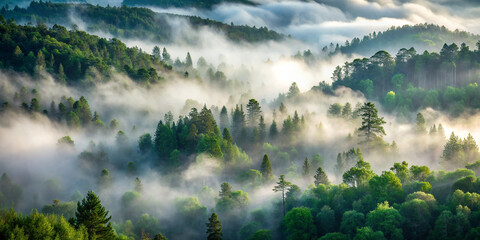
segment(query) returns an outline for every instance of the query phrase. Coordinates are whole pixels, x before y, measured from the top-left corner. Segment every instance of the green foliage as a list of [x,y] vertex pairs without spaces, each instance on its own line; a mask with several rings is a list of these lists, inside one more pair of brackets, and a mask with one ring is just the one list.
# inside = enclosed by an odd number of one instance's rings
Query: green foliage
[[286,240],[308,240],[313,239],[316,235],[316,227],[315,227],[312,215],[309,209],[304,207],[294,208],[287,213],[283,219],[282,224],[283,230],[286,234]]
[[340,228],[341,231],[351,237],[355,236],[357,229],[365,225],[365,217],[363,213],[358,212],[354,210],[350,210],[343,213]]
[[421,226],[429,226],[432,216],[432,214],[428,205],[424,200],[418,199],[414,199],[405,202],[401,204],[400,211],[405,220],[405,226],[404,226],[406,238],[411,239],[422,239],[426,238],[428,233],[429,229]]
[[381,176],[373,176],[369,181],[369,188],[371,192],[373,197],[377,199],[377,202],[382,202],[387,201],[391,203],[400,201],[403,195],[402,185],[399,178],[396,177],[393,172],[387,171],[389,172],[383,172]]
[[67,219],[69,219],[75,217],[75,213],[77,209],[77,207],[76,202],[71,201],[71,202],[60,203],[59,199],[55,199],[51,205],[46,205],[42,208],[41,212],[44,214],[52,214],[60,216],[62,216]]
[[358,161],[356,165],[349,170],[343,174],[343,181],[344,183],[353,187],[357,187],[362,188],[366,187],[366,183],[375,175],[371,169],[370,164],[362,159]]
[[387,202],[378,204],[377,208],[373,211],[367,214],[366,221],[366,225],[375,231],[382,231],[387,239],[403,239],[403,235],[402,226],[404,220],[402,216],[399,211],[389,206]]
[[207,225],[207,232],[206,230],[208,240],[221,240],[222,238],[222,227],[221,223],[218,219],[218,217],[216,213],[212,213],[211,217],[209,218],[209,222],[205,225]]
[[270,232],[270,230],[266,229],[261,229],[257,231],[254,234],[248,238],[248,240],[272,240],[273,238]]
[[291,182],[286,181],[284,175],[280,175],[279,178],[279,182],[278,180],[277,185],[274,186],[273,191],[276,192],[281,192],[282,194],[282,207],[284,217],[285,215],[285,194],[288,189],[291,185]]
[[13,183],[9,176],[8,177],[7,173],[3,173],[1,177],[0,178],[0,207],[5,208],[12,206],[14,207],[18,205],[22,196],[23,191],[20,185]]
[[328,177],[321,167],[318,167],[316,171],[316,173],[314,177],[315,180],[314,181],[315,185],[323,184],[327,185],[330,184]]
[[69,137],[71,136],[65,136],[61,138],[57,141],[57,146],[62,147],[74,147],[74,141]]
[[379,231],[374,232],[370,227],[363,227],[358,229],[356,234],[354,238],[352,239],[357,240],[378,240],[376,239],[382,240],[386,240],[386,238],[384,236],[383,232]]
[[[61,26],[55,25],[51,28],[44,28],[40,25],[36,27],[16,25],[14,22],[1,25],[6,37],[0,40],[1,49],[14,49],[14,51],[3,51],[0,55],[2,63],[2,68],[12,68],[17,71],[33,74],[36,68],[37,62],[46,65],[46,71],[57,77],[59,82],[66,82],[70,84],[80,84],[80,80],[90,78],[89,73],[93,70],[99,72],[105,79],[109,79],[111,66],[122,72],[125,65],[129,66],[134,64],[140,69],[149,69],[155,67],[164,68],[164,63],[152,60],[151,56],[142,52],[137,48],[127,48],[123,43],[116,39],[108,40],[78,31],[69,31]],[[81,122],[85,123],[91,119],[87,102],[81,98],[74,110]],[[53,18],[48,12],[56,12],[56,5],[45,3],[37,3],[33,2],[31,7],[39,10],[31,10],[41,12]],[[66,13],[62,16],[67,16],[68,6],[64,5],[58,5]],[[39,53],[40,59],[36,59],[33,52]],[[37,112],[38,106],[33,104],[33,110]],[[50,56],[43,60],[41,56]],[[11,16],[18,15],[11,11]],[[17,13],[21,15],[29,15],[26,13]],[[151,79],[152,83],[159,79]]]
[[88,233],[89,239],[114,239],[115,235],[112,227],[110,223],[111,216],[108,216],[109,212],[102,206],[100,200],[97,196],[93,191],[89,191],[86,196],[81,202],[79,201],[77,205],[77,210],[75,214],[76,218],[75,222],[77,228],[83,225],[86,229]]
[[265,154],[263,158],[262,163],[260,168],[260,172],[261,172],[263,177],[265,181],[269,181],[273,180],[273,174],[272,169],[269,158],[267,154]]
[[348,236],[342,233],[334,232],[336,233],[329,233],[325,235],[318,239],[319,240],[348,240],[349,238]]
[[383,117],[378,117],[378,111],[373,103],[369,102],[364,104],[360,110],[362,119],[362,126],[358,129],[359,137],[364,137],[363,143],[364,142],[368,144],[372,142],[376,142],[380,140],[382,135],[386,135],[382,125],[386,123],[383,119]]

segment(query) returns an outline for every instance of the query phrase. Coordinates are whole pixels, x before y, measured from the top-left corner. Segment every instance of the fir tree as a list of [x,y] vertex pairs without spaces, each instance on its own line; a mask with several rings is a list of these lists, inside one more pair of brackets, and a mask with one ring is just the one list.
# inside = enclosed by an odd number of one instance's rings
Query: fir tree
[[321,167],[318,167],[318,168],[314,177],[315,181],[314,180],[315,185],[323,184],[328,185],[330,183],[328,179],[328,177]]
[[207,240],[221,240],[222,238],[222,227],[221,223],[218,219],[218,217],[216,213],[212,213],[211,218],[210,216],[209,221],[206,225],[207,227],[207,232],[206,230],[207,236]]
[[88,235],[90,240],[97,239],[106,240],[111,239],[115,239],[115,235],[112,227],[110,223],[111,217],[112,216],[108,216],[109,212],[101,205],[101,201],[93,191],[89,191],[86,197],[82,201],[77,203],[76,219],[75,223],[77,228],[83,225],[87,229]]
[[415,132],[418,134],[425,134],[427,132],[425,124],[425,119],[421,113],[420,112],[417,114],[416,121],[416,127]]
[[265,154],[263,158],[262,163],[260,168],[260,172],[262,173],[263,178],[267,181],[272,180],[273,178],[273,176],[271,164],[269,160],[269,158],[267,154]]
[[311,165],[309,161],[308,157],[306,157],[304,162],[303,164],[303,168],[302,175],[305,177],[310,175],[311,167]]

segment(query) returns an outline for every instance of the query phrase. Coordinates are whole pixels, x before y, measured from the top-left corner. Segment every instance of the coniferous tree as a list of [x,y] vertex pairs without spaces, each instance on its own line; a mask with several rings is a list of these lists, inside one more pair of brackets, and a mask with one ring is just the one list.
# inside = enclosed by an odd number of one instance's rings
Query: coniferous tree
[[192,68],[193,66],[193,62],[191,56],[189,52],[187,52],[186,61],[185,59],[185,64],[186,68]]
[[264,143],[266,138],[266,124],[265,124],[263,116],[260,116],[258,128],[259,130],[259,141],[260,143]]
[[277,137],[278,133],[277,125],[275,120],[274,119],[270,127],[269,132],[269,136],[271,140],[275,139]]
[[318,167],[318,168],[314,177],[315,181],[314,180],[315,185],[323,184],[327,185],[330,184],[328,177],[321,167]]
[[228,112],[225,106],[223,106],[220,112],[219,121],[220,121],[219,124],[220,129],[223,129],[227,127],[228,125],[229,120],[228,119]]
[[267,181],[269,181],[273,179],[273,174],[271,164],[269,158],[267,154],[265,154],[263,158],[262,163],[260,168],[260,172],[262,173],[263,178]]
[[160,48],[157,46],[156,45],[153,49],[152,54],[155,58],[155,59],[160,60],[161,56]]
[[230,197],[230,196],[232,192],[232,186],[227,182],[221,184],[221,191],[219,193],[220,198],[223,198]]
[[364,142],[369,144],[373,141],[377,140],[381,140],[381,136],[386,134],[382,125],[386,123],[382,117],[378,117],[378,111],[373,103],[369,102],[363,105],[360,110],[362,118],[362,126],[358,130],[360,137],[364,137]]
[[291,185],[291,183],[285,180],[285,176],[284,175],[280,175],[279,180],[277,183],[277,184],[273,189],[274,192],[281,192],[282,194],[282,208],[283,216],[285,216],[285,194]]
[[308,157],[306,157],[304,162],[303,164],[302,171],[303,169],[302,174],[304,177],[309,176],[310,176],[311,166],[310,162],[309,161]]
[[167,51],[166,48],[163,48],[162,56],[163,60],[164,61],[168,63],[171,63],[172,59],[171,61],[171,57],[170,55]]
[[261,108],[258,102],[254,99],[250,99],[247,105],[246,104],[247,110],[247,115],[248,123],[249,127],[253,127],[256,126],[258,121],[260,117],[261,112]]
[[221,240],[223,235],[222,232],[222,227],[221,223],[218,219],[218,217],[216,213],[212,213],[211,217],[209,218],[209,222],[206,224],[207,228],[207,232],[206,230],[207,236],[207,240]]
[[228,129],[226,128],[224,128],[223,133],[222,135],[224,140],[226,140],[228,144],[232,144],[233,142],[232,136],[231,135]]
[[245,125],[245,115],[241,106],[240,107],[237,105],[233,113],[232,118],[232,129],[231,127],[232,133],[235,139],[240,139],[243,129],[244,131]]
[[111,217],[112,216],[108,216],[109,212],[101,205],[101,202],[97,195],[92,191],[90,190],[87,195],[82,201],[77,203],[76,219],[75,222],[77,227],[83,226],[87,229],[88,235],[90,240],[98,239],[105,240],[115,239],[115,235],[112,227],[110,223]]
[[416,125],[415,132],[418,134],[425,134],[427,132],[425,124],[425,119],[421,113],[420,112],[417,114],[416,121]]

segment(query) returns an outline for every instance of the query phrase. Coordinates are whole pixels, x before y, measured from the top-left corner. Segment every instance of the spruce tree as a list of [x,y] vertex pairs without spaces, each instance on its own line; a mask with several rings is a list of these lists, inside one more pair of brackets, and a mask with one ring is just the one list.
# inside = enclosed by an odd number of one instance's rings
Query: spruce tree
[[112,239],[116,238],[112,227],[110,223],[111,217],[112,216],[108,216],[109,212],[101,205],[101,202],[97,195],[92,191],[90,190],[87,195],[82,201],[77,203],[76,219],[75,223],[77,228],[83,225],[87,229],[88,235],[90,240],[97,239],[105,240]]
[[225,106],[223,106],[220,112],[219,121],[219,125],[221,126],[218,126],[222,129],[226,128],[228,125],[229,120],[228,119],[228,112]]
[[263,158],[261,166],[260,171],[261,172],[264,179],[264,180],[268,181],[273,179],[273,176],[271,164],[269,160],[269,158],[267,154],[265,154]]
[[247,110],[248,124],[251,128],[252,127],[256,126],[258,121],[260,117],[261,112],[261,108],[258,102],[254,99],[250,99],[247,105],[246,104]]
[[306,157],[304,162],[303,167],[302,175],[305,177],[310,175],[311,167],[311,165],[309,161],[308,157]]
[[415,132],[418,134],[426,134],[427,132],[425,124],[425,119],[421,113],[420,112],[417,114],[416,121],[416,127]]
[[318,167],[318,168],[314,177],[315,181],[314,180],[315,185],[323,184],[327,185],[330,184],[328,177],[321,167]]
[[218,217],[216,213],[212,213],[211,218],[210,216],[209,221],[206,225],[207,227],[207,232],[206,230],[207,236],[207,240],[221,240],[222,238],[222,227],[221,223],[218,219]]
[[269,134],[270,139],[275,139],[278,134],[278,132],[277,125],[275,120],[274,119],[270,127]]

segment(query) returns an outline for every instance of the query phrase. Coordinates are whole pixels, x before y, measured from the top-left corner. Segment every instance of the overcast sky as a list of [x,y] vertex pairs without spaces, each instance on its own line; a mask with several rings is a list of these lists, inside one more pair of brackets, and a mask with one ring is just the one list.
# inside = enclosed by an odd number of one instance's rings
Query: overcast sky
[[443,25],[452,30],[457,29],[480,34],[480,1],[456,0],[453,7],[452,1],[440,0],[431,1],[419,0],[327,0],[308,1],[286,0],[281,1],[269,0],[257,1],[258,6],[251,6],[235,4],[221,4],[210,10],[186,9],[165,9],[151,8],[156,11],[167,12],[189,15],[195,15],[228,23],[253,25],[258,26],[266,26],[270,28],[318,45],[322,45],[332,42],[342,42],[357,36],[362,36],[374,31],[382,31],[394,25],[399,26],[407,24],[428,23]]

